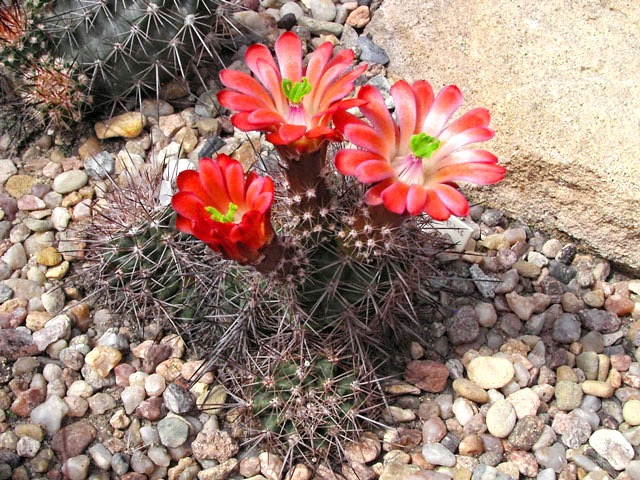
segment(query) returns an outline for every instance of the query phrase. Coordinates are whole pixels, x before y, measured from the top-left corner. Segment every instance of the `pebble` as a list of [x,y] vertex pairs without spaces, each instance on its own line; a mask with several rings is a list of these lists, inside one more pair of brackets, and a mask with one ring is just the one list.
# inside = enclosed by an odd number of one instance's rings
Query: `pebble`
[[541,403],[540,397],[530,388],[523,388],[507,396],[506,400],[511,403],[514,408],[518,419],[528,416],[536,415]]
[[489,397],[486,391],[475,383],[465,378],[459,378],[453,381],[452,386],[455,392],[462,397],[481,404],[489,402]]
[[179,414],[187,413],[194,409],[196,405],[195,399],[189,391],[171,382],[167,387],[162,395],[164,403],[168,410],[174,413]]
[[511,403],[504,399],[497,401],[491,405],[486,414],[486,423],[488,431],[494,436],[498,438],[506,438],[512,431],[516,424],[517,418],[516,412]]
[[508,437],[509,442],[518,450],[526,451],[530,450],[539,439],[544,429],[544,423],[538,416],[530,415],[519,419]]
[[592,395],[596,397],[603,398],[610,398],[614,392],[614,388],[608,383],[604,381],[588,380],[582,383],[582,389],[585,395]]
[[508,384],[513,378],[515,374],[515,370],[513,364],[507,359],[498,357],[480,356],[471,360],[467,367],[467,372],[469,379],[477,385],[484,389],[496,389],[501,388]]
[[106,121],[97,122],[94,127],[97,138],[101,140],[109,138],[121,137],[126,138],[135,138],[139,136],[146,125],[146,117],[140,113],[132,112],[128,112],[123,114],[115,116]]
[[125,387],[121,394],[121,398],[126,412],[127,414],[131,414],[139,405],[145,398],[146,392],[143,386],[137,385],[130,385],[132,386]]
[[62,470],[64,476],[70,480],[82,480],[86,479],[90,464],[90,460],[88,456],[84,455],[80,455],[75,457],[69,458],[64,464]]
[[108,377],[113,368],[120,362],[122,355],[120,351],[112,347],[106,346],[97,346],[88,353],[85,357],[85,364],[100,376],[104,378]]
[[357,46],[361,49],[360,60],[367,63],[385,65],[389,63],[389,58],[385,51],[382,48],[375,44],[373,40],[367,36],[359,36],[357,40]]
[[551,469],[554,473],[561,473],[567,465],[566,453],[566,449],[561,443],[554,443],[553,445],[542,447],[534,451],[536,459],[541,466]]
[[63,172],[56,176],[53,182],[53,188],[55,192],[62,194],[69,193],[78,190],[86,185],[88,181],[88,174],[83,170],[68,170],[70,171]]
[[452,467],[456,465],[456,457],[451,451],[441,444],[437,443],[428,443],[423,446],[421,452],[426,461],[434,465]]
[[435,416],[428,419],[423,423],[422,432],[422,439],[424,443],[436,443],[441,441],[445,436],[447,432],[446,426],[444,422],[441,418]]
[[583,391],[582,386],[574,382],[564,380],[556,382],[555,391],[556,405],[559,410],[569,411],[578,407],[582,401],[583,397]]
[[158,422],[157,427],[161,444],[170,448],[175,448],[184,444],[189,436],[190,426],[188,422],[179,416],[168,416]]
[[589,445],[614,467],[618,471],[625,469],[630,462],[634,459],[635,453],[633,448],[623,434],[616,430],[604,429],[598,429],[589,438]]
[[332,0],[310,0],[309,5],[313,18],[320,21],[325,21],[330,22],[334,20],[336,15],[336,6]]
[[449,376],[449,372],[445,364],[428,360],[417,360],[409,363],[406,368],[404,374],[404,379],[409,383],[425,391],[433,393],[438,393],[442,391],[446,388],[447,380]]
[[49,434],[53,434],[59,430],[63,419],[69,411],[67,404],[59,397],[55,395],[52,395],[43,403],[35,407],[31,412],[30,419],[31,423],[39,424],[44,426]]

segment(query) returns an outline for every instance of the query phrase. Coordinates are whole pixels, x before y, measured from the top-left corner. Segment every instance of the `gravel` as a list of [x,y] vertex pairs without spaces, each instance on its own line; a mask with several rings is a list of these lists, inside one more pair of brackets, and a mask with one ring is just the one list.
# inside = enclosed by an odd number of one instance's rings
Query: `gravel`
[[[476,205],[466,222],[474,232],[465,252],[442,259],[445,271],[449,267],[474,290],[469,296],[441,292],[447,312],[432,320],[430,338],[394,354],[405,361],[405,370],[389,383],[389,426],[376,426],[357,443],[345,445],[346,464],[335,466],[342,477],[331,477],[319,467],[315,478],[507,480],[526,477],[542,480],[640,479],[640,283],[612,269],[608,262],[581,252],[581,246],[536,232],[496,210]],[[159,124],[170,137],[153,144],[145,132],[118,152],[97,151],[84,157],[66,156],[56,147],[41,153],[36,172],[25,159],[0,159],[0,209],[0,386],[0,478],[60,478],[60,472],[68,478],[185,479],[278,479],[286,459],[246,446],[225,423],[226,410],[197,410],[198,390],[176,380],[176,370],[188,379],[200,364],[171,332],[148,331],[148,338],[136,339],[128,327],[116,327],[109,310],[93,310],[66,282],[70,263],[82,261],[72,233],[77,223],[90,214],[89,201],[100,197],[104,176],[122,173],[123,162],[138,166],[147,159],[170,163],[165,181],[172,181],[177,169],[192,168],[200,150],[215,133],[229,153],[241,152],[247,136],[220,132],[226,118],[216,117],[215,101],[202,96],[195,108],[194,130],[167,102],[145,101],[145,110],[163,112]],[[343,32],[363,60],[374,64],[372,83],[383,83],[387,56],[360,31],[374,7],[367,2],[337,2],[314,0],[306,2],[259,2],[279,22],[285,15],[310,32],[314,46],[322,34],[337,43]],[[211,375],[202,378],[220,405],[227,401],[227,392]],[[291,467],[288,479],[309,480],[314,476],[308,464]],[[257,15],[245,15],[259,31],[273,32],[274,24]]]

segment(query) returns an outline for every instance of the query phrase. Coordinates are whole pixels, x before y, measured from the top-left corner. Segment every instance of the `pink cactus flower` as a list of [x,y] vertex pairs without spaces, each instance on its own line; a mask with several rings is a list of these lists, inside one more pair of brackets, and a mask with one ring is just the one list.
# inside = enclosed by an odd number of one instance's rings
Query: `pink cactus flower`
[[270,243],[275,235],[270,220],[271,207],[274,197],[274,184],[270,177],[260,177],[254,172],[245,175],[241,163],[221,153],[215,160],[208,158],[201,159],[197,171],[187,170],[180,173],[177,179],[178,192],[172,197],[172,206],[177,213],[176,228],[180,231],[191,234],[204,242],[213,250],[241,264],[253,264],[261,259],[261,249]]
[[226,89],[218,93],[218,100],[224,107],[238,112],[230,118],[234,126],[243,131],[267,131],[267,140],[276,145],[293,146],[298,153],[309,153],[317,150],[324,140],[341,140],[340,134],[331,126],[332,114],[338,110],[350,108],[361,103],[357,99],[344,100],[353,89],[354,80],[366,69],[366,64],[350,70],[354,56],[352,50],[343,50],[332,57],[333,47],[330,42],[323,43],[310,55],[308,65],[302,69],[302,47],[300,39],[293,32],[284,32],[275,43],[276,62],[266,46],[257,44],[248,47],[244,60],[256,78],[242,72],[228,69],[221,71],[220,78]]
[[398,214],[418,215],[424,212],[436,220],[446,220],[450,215],[465,216],[469,211],[469,204],[454,182],[463,181],[484,185],[497,183],[504,178],[505,168],[497,164],[497,157],[488,151],[477,149],[460,149],[466,145],[491,139],[495,133],[489,128],[490,114],[485,108],[475,108],[446,125],[464,100],[457,86],[446,86],[435,97],[431,85],[425,81],[417,81],[412,85],[400,80],[390,89],[395,105],[396,121],[388,110],[380,93],[372,86],[363,86],[357,97],[368,102],[359,107],[369,124],[346,112],[335,114],[334,121],[347,139],[362,149],[347,149],[339,151],[335,159],[337,169],[343,174],[357,177],[362,183],[374,185],[366,192],[365,201],[371,205],[383,204],[389,210]]

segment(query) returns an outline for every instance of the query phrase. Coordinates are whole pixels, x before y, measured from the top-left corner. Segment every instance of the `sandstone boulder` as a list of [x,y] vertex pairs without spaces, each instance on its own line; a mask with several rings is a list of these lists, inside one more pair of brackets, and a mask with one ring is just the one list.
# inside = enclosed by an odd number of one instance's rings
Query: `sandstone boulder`
[[509,170],[505,181],[494,187],[464,188],[472,199],[503,210],[543,230],[563,232],[598,254],[620,263],[632,270],[640,271],[640,90],[640,55],[637,26],[640,22],[640,3],[617,0],[574,2],[559,0],[487,0],[465,1],[385,0],[367,29],[374,41],[386,50],[390,58],[389,73],[391,77],[429,80],[436,89],[451,83],[458,85],[465,95],[465,109],[483,105],[491,110],[497,136],[489,145]]

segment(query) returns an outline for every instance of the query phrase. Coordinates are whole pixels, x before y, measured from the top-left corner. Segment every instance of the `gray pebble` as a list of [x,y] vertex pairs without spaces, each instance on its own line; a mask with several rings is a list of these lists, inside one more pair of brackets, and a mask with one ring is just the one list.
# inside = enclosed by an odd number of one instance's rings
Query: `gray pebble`
[[555,322],[553,326],[552,336],[553,340],[559,343],[569,344],[579,340],[581,335],[581,324],[576,315],[568,313],[563,313]]
[[8,286],[4,284],[0,284],[0,304],[1,304],[10,299],[14,296],[14,291]]
[[373,42],[373,40],[366,36],[360,36],[357,41],[357,46],[361,49],[360,58],[363,62],[375,64],[385,65],[389,62],[389,58],[384,50]]
[[130,460],[129,455],[122,453],[117,453],[112,456],[111,461],[111,467],[114,472],[119,475],[124,475],[129,469],[129,462]]
[[61,194],[65,194],[79,189],[86,185],[88,181],[88,174],[81,170],[71,170],[58,174],[53,182],[53,190]]
[[172,449],[178,447],[185,443],[189,435],[190,426],[186,420],[176,416],[168,416],[158,422],[157,428],[161,444]]
[[93,155],[89,158],[85,159],[84,164],[85,172],[93,179],[99,179],[108,178],[115,170],[115,160],[112,154],[106,151],[102,151]]
[[195,399],[189,391],[171,382],[165,390],[162,395],[164,403],[168,410],[177,414],[184,414],[194,409],[196,405]]

